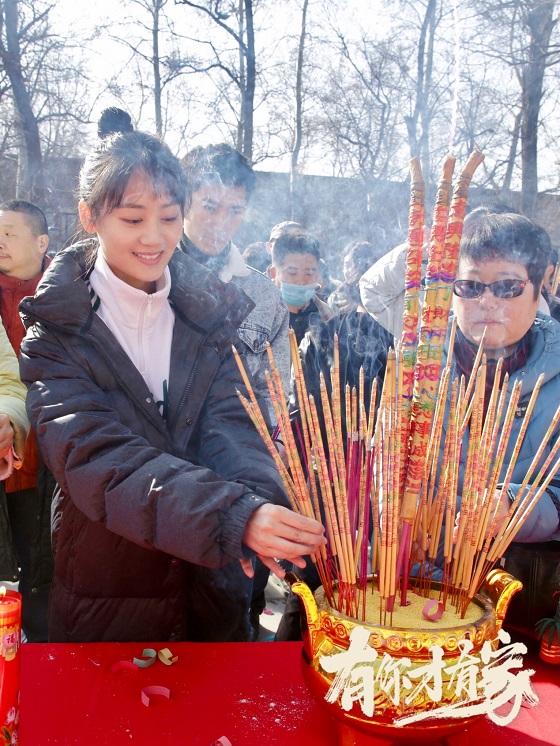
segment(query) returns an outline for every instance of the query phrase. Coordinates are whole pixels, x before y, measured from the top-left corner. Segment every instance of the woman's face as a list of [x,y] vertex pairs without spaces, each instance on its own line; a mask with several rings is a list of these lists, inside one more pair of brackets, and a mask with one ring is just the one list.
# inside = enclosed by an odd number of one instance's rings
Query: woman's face
[[485,288],[481,296],[477,298],[469,299],[453,296],[453,306],[459,328],[468,340],[478,345],[486,328],[484,351],[493,358],[510,355],[531,326],[535,318],[539,304],[540,288],[535,300],[535,288],[529,280],[526,267],[518,263],[506,261],[488,261],[477,263],[463,257],[459,263],[456,280],[476,280],[485,284],[489,284],[499,280],[515,279],[527,282],[522,294],[514,298],[498,298],[492,293],[490,288]]
[[182,217],[179,205],[171,201],[167,192],[155,198],[152,183],[143,172],[133,172],[120,205],[111,212],[93,221],[87,203],[81,202],[79,206],[80,218],[83,226],[90,233],[97,233],[104,258],[114,274],[127,284],[150,293],[154,291],[156,282],[160,279],[180,239],[182,230]]

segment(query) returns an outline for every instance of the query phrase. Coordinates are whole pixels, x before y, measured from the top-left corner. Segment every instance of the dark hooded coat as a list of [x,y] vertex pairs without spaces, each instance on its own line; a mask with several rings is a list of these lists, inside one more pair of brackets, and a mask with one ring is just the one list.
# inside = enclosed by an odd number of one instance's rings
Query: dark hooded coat
[[53,504],[52,527],[55,572],[50,601],[50,637],[51,641],[220,640],[243,639],[242,627],[248,589],[238,559],[251,553],[241,542],[245,527],[253,512],[266,501],[288,504],[275,466],[238,400],[235,389],[245,390],[230,347],[238,341],[236,328],[252,307],[251,301],[233,285],[222,284],[215,275],[177,251],[170,262],[171,288],[169,299],[175,313],[169,382],[169,414],[165,422],[142,377],[91,305],[84,246],[79,244],[60,253],[46,273],[34,298],[25,298],[20,307],[29,330],[21,348],[21,374],[29,389],[27,407],[44,459],[60,486]]

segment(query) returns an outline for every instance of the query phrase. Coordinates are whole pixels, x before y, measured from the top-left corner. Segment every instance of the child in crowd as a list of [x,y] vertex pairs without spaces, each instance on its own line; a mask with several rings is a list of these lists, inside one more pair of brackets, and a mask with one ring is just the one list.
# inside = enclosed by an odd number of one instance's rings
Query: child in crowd
[[234,284],[226,284],[176,248],[181,236],[186,190],[182,166],[165,145],[149,134],[104,126],[102,142],[86,160],[80,176],[79,218],[90,239],[58,253],[35,294],[20,305],[29,330],[21,348],[21,374],[28,387],[28,410],[46,462],[59,483],[53,506],[53,543],[55,570],[50,602],[50,641],[246,640],[247,589],[242,578],[251,575],[255,555],[280,576],[284,575],[274,557],[289,558],[303,568],[305,555],[325,542],[322,525],[290,511],[274,464],[238,400],[235,389],[245,390],[231,350],[239,342],[236,330],[252,306]]

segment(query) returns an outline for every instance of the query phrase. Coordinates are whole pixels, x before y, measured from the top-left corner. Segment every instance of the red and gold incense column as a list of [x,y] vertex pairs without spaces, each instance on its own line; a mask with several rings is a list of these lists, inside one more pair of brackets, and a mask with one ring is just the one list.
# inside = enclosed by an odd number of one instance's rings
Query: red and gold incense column
[[21,639],[21,594],[15,591],[7,590],[1,585],[0,590],[0,743],[17,743],[17,736],[19,717],[20,665],[19,651]]
[[452,295],[452,289],[458,262],[459,247],[466,208],[467,191],[474,172],[483,159],[482,154],[476,151],[470,155],[462,171],[451,202],[451,179],[455,161],[450,155],[446,158],[436,200],[426,275],[426,293],[422,310],[420,336],[414,371],[414,381],[411,416],[411,432],[401,514],[402,524],[398,561],[398,568],[402,573],[401,605],[406,605],[406,593],[408,581],[410,548],[412,543],[412,527],[422,483],[425,478],[425,458],[433,421],[441,373],[442,361]]

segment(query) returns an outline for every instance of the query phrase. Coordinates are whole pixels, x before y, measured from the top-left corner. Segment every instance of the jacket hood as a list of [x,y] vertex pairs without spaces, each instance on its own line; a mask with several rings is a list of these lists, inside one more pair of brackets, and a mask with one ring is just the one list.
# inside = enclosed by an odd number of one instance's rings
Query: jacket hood
[[523,376],[522,395],[527,396],[532,392],[540,375],[544,373],[543,385],[558,375],[558,361],[560,357],[560,324],[550,316],[538,312],[529,333],[531,337],[531,348],[527,362],[523,369],[512,376],[513,379],[522,374]]
[[[227,322],[236,328],[254,307],[253,302],[236,285],[223,283],[210,271],[177,250],[173,255],[168,266],[171,274],[171,290],[169,299],[172,306],[187,322],[203,332],[209,331],[219,323]],[[88,260],[85,242],[72,246],[58,253],[41,280],[34,297],[28,297],[23,300],[20,307],[23,313],[78,333],[88,331],[93,315],[89,287],[86,280],[94,262],[94,255]]]

